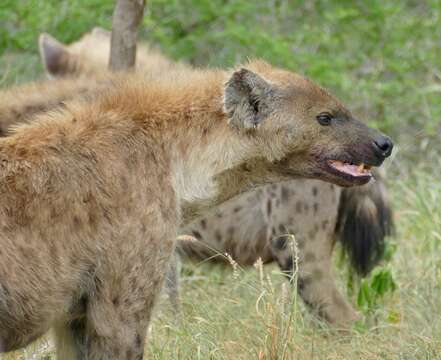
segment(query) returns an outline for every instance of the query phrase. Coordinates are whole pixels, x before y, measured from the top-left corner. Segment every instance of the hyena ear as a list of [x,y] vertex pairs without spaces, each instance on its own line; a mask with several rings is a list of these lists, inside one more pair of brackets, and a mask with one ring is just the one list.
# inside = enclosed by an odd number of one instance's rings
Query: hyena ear
[[94,27],[91,32],[92,35],[96,37],[110,38],[111,34],[111,32],[103,28],[99,27]]
[[249,70],[242,68],[234,73],[226,83],[224,97],[224,109],[229,119],[229,123],[233,126],[240,129],[255,129],[269,114],[271,109],[270,104],[273,92],[273,86],[257,74]]
[[39,37],[39,49],[42,62],[45,70],[48,77],[51,78],[57,77],[66,73],[66,69],[68,61],[70,55],[64,44],[60,43],[60,42],[50,35],[46,33],[42,33]]

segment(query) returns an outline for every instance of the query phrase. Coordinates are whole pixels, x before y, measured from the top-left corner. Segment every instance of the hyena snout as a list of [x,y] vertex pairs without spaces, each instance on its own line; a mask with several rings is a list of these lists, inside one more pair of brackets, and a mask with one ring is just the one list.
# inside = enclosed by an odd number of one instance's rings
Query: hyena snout
[[372,144],[374,152],[377,157],[381,159],[384,159],[390,156],[392,152],[393,147],[393,143],[391,139],[385,135],[381,135],[377,137],[377,138],[373,140]]

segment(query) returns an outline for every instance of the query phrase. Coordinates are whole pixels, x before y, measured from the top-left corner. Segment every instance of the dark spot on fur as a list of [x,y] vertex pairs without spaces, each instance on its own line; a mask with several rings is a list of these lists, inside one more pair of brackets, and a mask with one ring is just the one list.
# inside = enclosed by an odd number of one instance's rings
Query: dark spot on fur
[[74,228],[80,228],[82,224],[81,225],[81,221],[78,216],[74,216],[73,219],[73,224]]
[[284,263],[280,266],[283,272],[289,272],[291,275],[291,271],[292,273],[294,263],[293,262],[293,258],[294,257],[290,256],[284,261]]
[[275,249],[280,251],[285,249],[287,245],[287,237],[283,236],[280,237],[279,237],[273,242],[273,246]]
[[220,231],[218,230],[216,230],[215,233],[215,240],[216,238],[217,242],[221,242],[222,240],[222,236]]
[[121,188],[123,191],[127,191],[129,187],[129,183],[127,177],[123,176],[121,178]]
[[140,334],[137,334],[135,340],[135,346],[139,349],[141,349],[142,345],[142,339]]
[[280,232],[282,233],[286,232],[285,226],[282,224],[280,224],[279,227],[278,226]]
[[58,216],[58,212],[56,208],[55,207],[51,207],[50,212],[50,218],[53,219],[57,218]]
[[272,204],[271,200],[268,200],[267,203],[267,215],[271,215],[272,209]]
[[233,211],[234,211],[234,213],[240,212],[239,211],[243,208],[240,206],[236,206],[238,207],[235,207]]
[[201,233],[195,230],[193,230],[192,233],[195,238],[199,240],[203,239],[202,238],[201,234],[199,234]]
[[27,247],[23,246],[19,245],[18,248],[19,252],[23,258],[27,259],[31,259],[33,254],[31,250],[26,248]]
[[272,226],[271,233],[273,236],[276,235],[277,232],[275,228],[273,227]]
[[17,155],[21,157],[25,157],[28,153],[28,150],[25,148],[18,148],[17,151]]
[[118,297],[114,297],[112,300],[113,305],[117,307],[118,306],[119,306],[120,301]]
[[317,196],[318,192],[317,186],[316,188],[315,186],[312,188],[312,192],[313,196]]
[[93,226],[94,228],[97,224],[98,219],[96,213],[92,211],[89,211],[88,217],[89,225]]
[[281,194],[282,202],[285,203],[289,201],[290,194],[290,190],[285,186],[282,186],[281,190]]
[[298,286],[298,289],[299,293],[300,293],[305,290],[308,286],[310,286],[312,282],[312,278],[309,276],[305,276],[303,277],[299,277],[297,282]]
[[205,219],[202,219],[200,222],[202,229],[203,229],[205,230],[207,226],[207,223]]
[[314,215],[316,215],[318,211],[319,207],[318,203],[314,203],[313,207]]

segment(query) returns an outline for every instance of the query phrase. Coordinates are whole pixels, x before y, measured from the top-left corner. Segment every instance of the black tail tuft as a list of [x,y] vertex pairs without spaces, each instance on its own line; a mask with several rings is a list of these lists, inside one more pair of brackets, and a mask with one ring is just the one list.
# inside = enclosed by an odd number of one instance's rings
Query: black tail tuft
[[361,187],[347,188],[342,191],[340,202],[336,232],[338,238],[341,242],[343,249],[349,258],[351,265],[358,274],[365,277],[379,262],[383,257],[385,249],[385,237],[392,234],[394,230],[392,209],[387,195],[387,191],[383,182],[378,174],[375,181]]

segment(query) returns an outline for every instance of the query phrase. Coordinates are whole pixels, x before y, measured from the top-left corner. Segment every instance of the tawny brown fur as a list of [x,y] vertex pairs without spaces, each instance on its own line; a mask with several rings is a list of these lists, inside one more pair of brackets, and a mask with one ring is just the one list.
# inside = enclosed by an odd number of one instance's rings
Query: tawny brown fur
[[[363,184],[368,178],[347,178],[324,167],[325,155],[379,166],[386,155],[379,155],[371,141],[383,136],[353,119],[348,110],[324,90],[302,77],[257,61],[233,73],[229,71],[196,71],[168,76],[146,83],[135,76],[117,80],[112,89],[89,100],[69,102],[61,109],[40,116],[30,124],[19,127],[13,135],[0,141],[1,250],[0,255],[0,322],[6,326],[0,328],[0,347],[3,352],[24,346],[53,326],[59,335],[59,358],[74,356],[95,359],[122,358],[134,359],[142,357],[145,334],[155,299],[162,282],[178,228],[230,198],[255,186],[300,177],[318,178],[343,185]],[[332,111],[346,120],[344,128],[323,130],[314,119],[320,111]]]
[[91,77],[83,77],[63,79],[58,79],[55,86],[54,82],[47,81],[30,83],[3,91],[0,100],[0,136],[7,136],[10,132],[11,126],[29,121],[36,114],[41,113],[59,106],[65,101],[76,97],[89,95],[94,92],[98,92],[109,86],[110,82],[109,76],[102,77],[98,75]]

